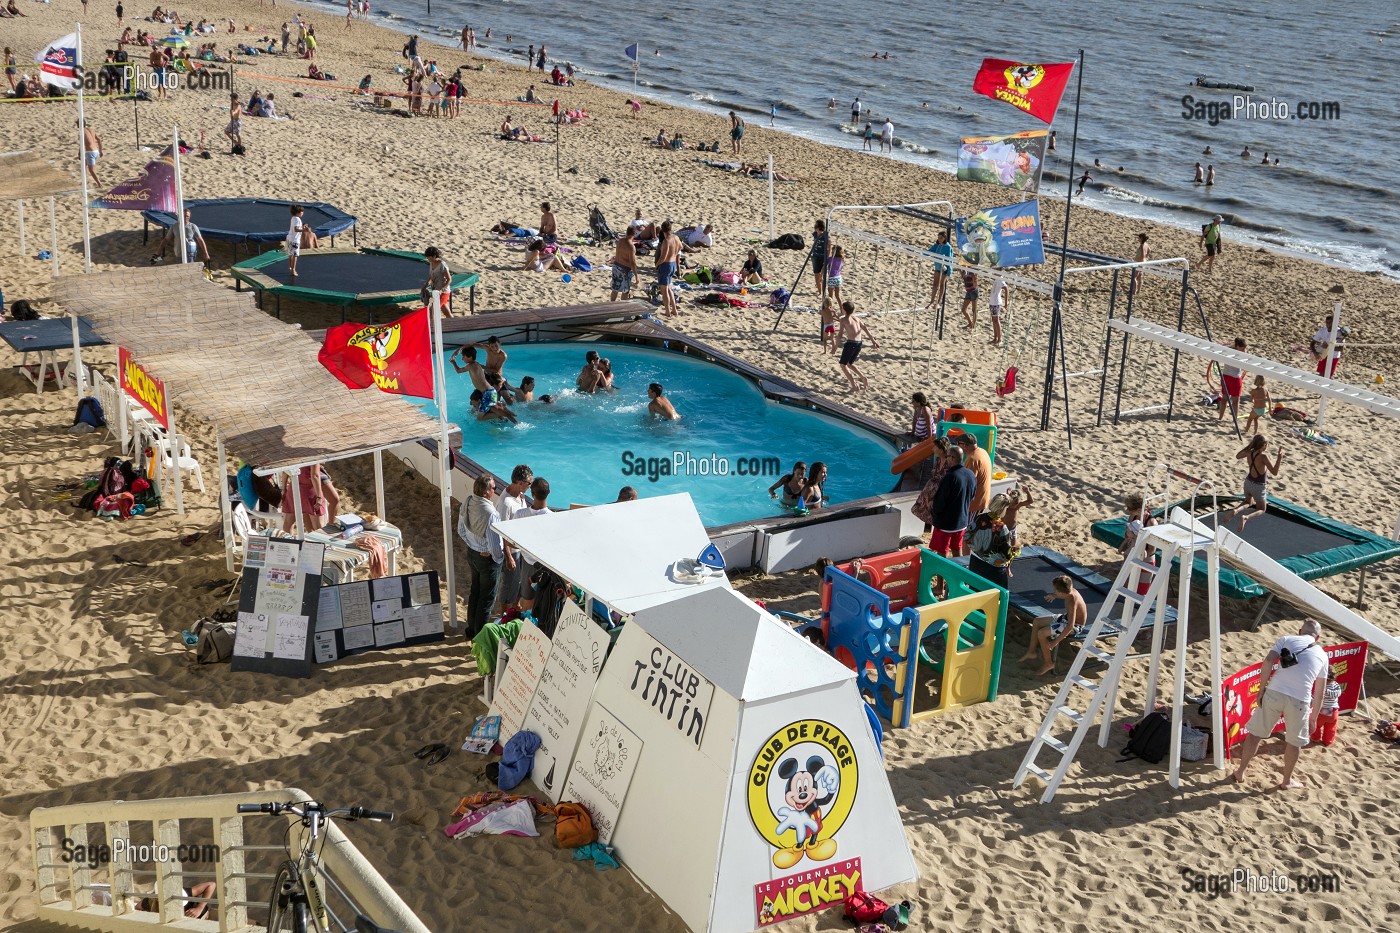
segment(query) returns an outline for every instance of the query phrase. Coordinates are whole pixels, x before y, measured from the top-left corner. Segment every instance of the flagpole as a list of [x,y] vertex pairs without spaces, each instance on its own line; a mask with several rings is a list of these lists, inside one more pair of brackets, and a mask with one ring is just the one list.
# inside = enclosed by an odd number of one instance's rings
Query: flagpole
[[1082,84],[1084,51],[1080,49],[1078,63],[1075,114],[1073,124],[1069,178],[1066,194],[1066,205],[1064,218],[1059,272],[1054,290],[1050,337],[1047,354],[1046,379],[1042,402],[1041,430],[1048,430],[1053,398],[1055,379],[1055,350],[1059,346],[1066,414],[1066,426],[1068,446],[1072,450],[1072,430],[1069,411],[1067,367],[1065,359],[1062,314],[1063,292],[1065,280],[1077,153],[1077,134],[1082,96]]
[[178,125],[173,130],[174,138],[173,153],[176,195],[177,202],[176,209],[178,244],[177,248],[180,255],[181,264],[188,262],[188,251],[187,246],[181,163],[180,158],[180,143]]
[[78,113],[80,144],[80,172],[83,206],[83,233],[85,264],[85,273],[90,273],[92,269],[90,236],[89,199],[87,180],[85,111],[84,106],[84,82],[82,72],[82,28],[80,23],[76,25],[75,74],[78,79]]
[[451,453],[446,406],[446,386],[441,325],[441,292],[432,290],[427,311],[432,321],[433,349],[434,400],[438,411],[439,427],[439,442],[440,486],[444,549],[444,573],[446,584],[450,626],[455,632],[458,622],[456,597],[453,528],[451,515],[452,503],[453,458]]

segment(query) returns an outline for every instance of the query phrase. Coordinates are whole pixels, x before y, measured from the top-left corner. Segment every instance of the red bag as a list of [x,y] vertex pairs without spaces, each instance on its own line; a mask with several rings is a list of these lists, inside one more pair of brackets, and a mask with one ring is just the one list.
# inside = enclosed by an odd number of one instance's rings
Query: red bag
[[844,902],[844,916],[856,923],[876,922],[882,920],[889,909],[889,905],[869,893],[862,891],[856,891],[847,897]]

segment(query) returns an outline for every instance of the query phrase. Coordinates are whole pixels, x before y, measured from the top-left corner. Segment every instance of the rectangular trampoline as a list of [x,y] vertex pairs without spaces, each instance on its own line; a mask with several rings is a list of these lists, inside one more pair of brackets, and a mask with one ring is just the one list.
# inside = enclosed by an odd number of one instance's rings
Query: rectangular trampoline
[[[1091,624],[1109,595],[1113,581],[1052,549],[1039,546],[1026,546],[1011,564],[1010,611],[1030,624],[1042,619],[1051,620],[1059,614],[1059,610],[1044,598],[1052,592],[1052,581],[1057,576],[1066,575],[1074,579],[1075,587],[1085,599],[1088,620]],[[1122,627],[1116,623],[1105,623],[1103,635],[1121,635]],[[1166,623],[1171,624],[1176,621],[1176,608],[1168,606]],[[1154,608],[1143,627],[1144,631],[1150,629],[1156,621]],[[1082,640],[1082,636],[1072,636],[1070,641]]]
[[[1323,578],[1360,568],[1362,572],[1357,601],[1362,603],[1366,566],[1400,555],[1400,542],[1319,514],[1285,500],[1268,496],[1269,507],[1265,514],[1251,518],[1242,532],[1230,530],[1304,580]],[[1245,600],[1268,595],[1269,591],[1242,572],[1221,566],[1219,574],[1220,594],[1231,598]],[[1114,547],[1120,546],[1124,538],[1125,517],[1096,521],[1091,527],[1093,537]],[[1192,582],[1204,586],[1208,579],[1206,558],[1198,554],[1193,563]],[[1195,516],[1204,524],[1215,528],[1217,516],[1197,498]],[[1232,509],[1244,499],[1240,495],[1217,498],[1222,512]],[[1191,509],[1191,500],[1185,499],[1166,507]],[[1162,510],[1154,510],[1154,515],[1161,516]]]

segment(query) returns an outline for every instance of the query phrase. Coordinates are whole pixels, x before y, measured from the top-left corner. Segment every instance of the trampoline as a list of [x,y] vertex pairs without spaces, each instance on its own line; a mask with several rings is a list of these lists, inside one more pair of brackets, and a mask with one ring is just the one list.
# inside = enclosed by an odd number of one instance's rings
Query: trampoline
[[[1050,621],[1060,614],[1062,604],[1047,603],[1044,598],[1051,593],[1053,578],[1062,575],[1070,576],[1085,601],[1088,622],[1092,623],[1110,592],[1113,581],[1074,561],[1067,556],[1052,549],[1038,546],[1026,546],[1013,561],[1011,570],[1010,611],[1023,620],[1032,623],[1042,619]],[[1123,628],[1115,623],[1106,623],[1102,633],[1106,635],[1120,634]],[[1176,609],[1168,606],[1166,623],[1170,625],[1176,621]],[[1154,607],[1142,629],[1150,629],[1156,622]],[[1070,640],[1082,640],[1082,636],[1071,635]]]
[[[232,243],[236,260],[240,243],[279,243],[285,241],[290,223],[290,207],[299,204],[304,208],[303,221],[320,238],[329,240],[333,247],[335,235],[351,230],[353,241],[357,246],[356,217],[325,203],[256,198],[186,200],[185,205],[190,211],[192,222],[198,226],[204,238]],[[176,225],[177,219],[173,212],[153,210],[142,211],[143,221],[143,244],[148,238],[150,225],[154,224],[164,230]]]
[[[1400,555],[1400,543],[1365,530],[1316,513],[1288,501],[1268,496],[1269,507],[1266,514],[1249,519],[1242,533],[1230,528],[1246,541],[1304,580],[1323,578],[1360,568],[1362,572],[1357,599],[1359,605],[1364,599],[1365,567]],[[1268,590],[1241,572],[1222,566],[1219,572],[1220,594],[1242,600],[1271,595]],[[1095,522],[1091,527],[1094,538],[1116,547],[1122,544],[1126,519],[1122,517]],[[1193,563],[1193,583],[1204,586],[1208,579],[1206,558],[1198,554]],[[1196,517],[1211,528],[1215,526],[1216,516],[1197,499]],[[1232,509],[1243,500],[1241,496],[1218,498],[1223,512]],[[1191,509],[1191,500],[1183,500],[1167,508]]]
[[[292,284],[285,253],[268,252],[234,265],[232,269],[239,291],[245,283],[259,293],[259,304],[262,308],[264,293],[274,296],[276,314],[280,319],[280,300],[284,297],[340,306],[343,323],[348,307],[421,302],[420,291],[428,276],[428,261],[421,253],[395,250],[363,249],[316,249],[303,251],[299,257],[297,281]],[[469,313],[475,312],[475,287],[479,280],[478,273],[461,272],[452,274],[451,287],[454,295],[465,288],[469,293]],[[372,309],[369,313],[370,323],[374,323]]]

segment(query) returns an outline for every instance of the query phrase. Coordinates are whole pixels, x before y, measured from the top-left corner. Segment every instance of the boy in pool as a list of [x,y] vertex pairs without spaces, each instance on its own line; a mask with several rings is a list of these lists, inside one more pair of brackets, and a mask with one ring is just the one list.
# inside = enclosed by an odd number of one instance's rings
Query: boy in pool
[[527,403],[535,400],[534,396],[535,380],[533,377],[527,376],[522,378],[519,386],[515,393],[515,401]]
[[476,359],[476,350],[473,345],[460,346],[450,355],[449,360],[458,374],[467,373],[470,377],[474,387],[471,399],[473,404],[479,401],[488,386],[486,369]]
[[519,421],[504,403],[501,391],[503,381],[499,373],[491,373],[487,375],[488,386],[481,394],[480,400],[476,404],[476,420],[481,421],[492,421],[505,420],[515,424]]
[[1073,581],[1068,575],[1054,577],[1052,584],[1053,592],[1045,597],[1046,602],[1063,601],[1066,610],[1050,622],[1037,621],[1033,629],[1028,650],[1021,660],[1025,661],[1034,659],[1038,649],[1044,665],[1037,673],[1042,676],[1054,672],[1053,651],[1066,639],[1083,629],[1087,619],[1087,608],[1083,598],[1074,587]]
[[1266,387],[1265,380],[1262,375],[1256,375],[1251,393],[1251,411],[1243,430],[1246,435],[1260,429],[1260,419],[1267,415],[1271,407],[1271,397]]
[[486,372],[500,374],[504,377],[504,365],[509,355],[502,349],[498,336],[489,336],[484,342],[474,342],[464,345],[468,347],[485,349],[486,359],[484,366]]
[[597,351],[589,350],[586,354],[585,363],[576,380],[576,388],[582,392],[591,392],[595,389],[599,375],[597,365],[600,357]]
[[669,399],[664,396],[664,387],[658,383],[651,383],[648,388],[648,395],[651,400],[648,406],[648,410],[651,414],[666,420],[679,420],[679,416]]
[[797,461],[789,474],[782,477],[769,488],[770,498],[778,499],[777,489],[782,488],[782,495],[780,504],[785,508],[794,508],[800,505],[802,501],[806,474],[806,463],[802,461]]

